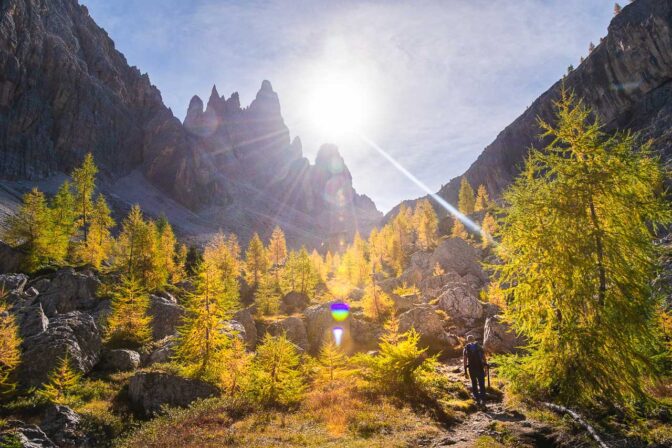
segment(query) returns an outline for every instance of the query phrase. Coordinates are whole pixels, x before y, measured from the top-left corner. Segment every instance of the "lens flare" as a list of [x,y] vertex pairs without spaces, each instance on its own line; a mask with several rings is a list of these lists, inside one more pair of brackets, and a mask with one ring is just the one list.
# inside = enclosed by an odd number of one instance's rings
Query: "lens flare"
[[349,307],[346,303],[342,303],[338,302],[340,303],[335,303],[331,305],[331,312],[333,319],[339,322],[343,321],[348,318],[349,312]]
[[334,337],[334,341],[337,346],[340,346],[342,342],[342,338],[344,330],[340,327],[334,327],[332,331]]

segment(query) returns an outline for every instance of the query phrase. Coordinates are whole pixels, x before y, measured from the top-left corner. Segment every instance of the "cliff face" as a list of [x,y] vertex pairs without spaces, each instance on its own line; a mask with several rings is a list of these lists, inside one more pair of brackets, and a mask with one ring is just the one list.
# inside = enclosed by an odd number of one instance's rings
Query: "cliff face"
[[[158,89],[136,67],[129,67],[123,55],[116,50],[113,42],[76,0],[4,0],[0,7],[0,177],[6,184],[22,180],[38,181],[69,171],[81,162],[86,152],[92,152],[110,191],[115,194],[114,185],[136,185],[138,172],[163,194],[193,212],[210,227],[246,233],[258,230],[264,232],[278,221],[281,225],[297,227],[294,240],[314,245],[336,233],[352,234],[359,221],[365,233],[380,216],[374,204],[353,192],[350,175],[342,176],[347,202],[334,204],[322,199],[330,179],[339,176],[317,176],[321,162],[313,167],[303,158],[300,141],[291,142],[289,132],[282,119],[278,97],[268,81],[264,81],[256,98],[248,108],[241,108],[237,93],[225,100],[214,88],[206,108],[197,96],[192,100],[183,125],[163,103]],[[150,212],[161,213],[161,198],[146,199],[135,194],[132,199],[151,208]],[[347,215],[348,223],[330,217]],[[124,181],[130,175],[135,183]]]
[[[672,157],[672,133],[670,126],[672,119],[672,2],[657,0],[637,0],[623,8],[610,24],[607,35],[583,62],[565,77],[564,81],[567,88],[572,89],[594,109],[608,129],[628,129],[641,132],[644,138],[654,138],[654,148],[661,153],[666,161]],[[500,133],[464,174],[474,188],[483,183],[496,198],[509,185],[518,173],[528,149],[532,146],[539,148],[544,146],[538,137],[540,130],[537,123],[538,116],[550,122],[553,117],[553,101],[557,98],[562,81],[558,81],[535,101],[526,111]],[[456,205],[459,189],[460,178],[453,178],[437,194]],[[396,214],[396,209],[389,214]]]

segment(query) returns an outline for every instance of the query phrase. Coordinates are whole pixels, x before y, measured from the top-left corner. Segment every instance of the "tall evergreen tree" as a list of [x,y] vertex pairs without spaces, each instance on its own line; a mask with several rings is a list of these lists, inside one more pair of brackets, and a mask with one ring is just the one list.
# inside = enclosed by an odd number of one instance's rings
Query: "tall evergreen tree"
[[75,233],[76,229],[76,214],[74,200],[69,182],[65,181],[52,199],[49,214],[48,240],[49,240],[47,257],[51,260],[57,263],[63,263],[68,256],[71,240]]
[[61,359],[57,367],[50,373],[48,382],[39,390],[37,391],[37,395],[54,404],[68,404],[69,399],[72,392],[79,382],[82,375],[72,368],[69,352],[66,351],[65,355]]
[[280,307],[280,293],[275,285],[274,279],[270,276],[266,275],[260,281],[254,295],[255,303],[258,314],[264,316],[270,316],[278,314]]
[[491,244],[493,240],[493,236],[497,232],[498,228],[497,223],[494,217],[491,214],[487,213],[484,217],[481,225],[482,247],[485,248]]
[[460,219],[454,216],[453,220],[453,224],[452,229],[451,236],[455,238],[461,238],[465,240],[469,239],[469,235],[464,225]]
[[318,361],[327,375],[329,380],[333,381],[335,376],[334,374],[345,366],[347,362],[347,358],[340,347],[336,345],[332,340],[327,343],[322,345],[318,357]]
[[394,303],[387,293],[386,293],[372,281],[368,283],[361,304],[365,316],[371,319],[382,323],[393,313]]
[[475,202],[474,207],[474,211],[479,211],[484,210],[490,207],[491,203],[487,189],[482,183],[478,188]]
[[20,350],[21,340],[19,336],[19,329],[14,316],[9,310],[4,295],[4,291],[0,290],[0,393],[8,392],[14,388],[14,384],[11,380],[11,376],[21,361],[21,352]]
[[245,267],[245,276],[246,280],[251,287],[256,287],[268,270],[269,264],[268,255],[258,234],[256,232],[250,241],[246,252]]
[[460,188],[458,196],[458,208],[460,212],[466,215],[470,214],[474,212],[475,202],[474,190],[464,175],[461,179]]
[[276,226],[273,231],[269,243],[268,252],[276,288],[280,290],[281,269],[285,262],[288,254],[286,245],[285,234],[279,226]]
[[151,340],[151,318],[148,314],[150,303],[150,297],[137,280],[132,277],[124,276],[121,281],[115,286],[111,303],[112,310],[107,322],[107,341],[112,346],[122,348],[138,348]]
[[196,267],[194,279],[196,291],[188,295],[185,305],[186,315],[182,325],[178,330],[178,342],[175,353],[176,359],[183,365],[186,375],[208,378],[219,378],[222,360],[230,346],[230,337],[225,334],[225,321],[230,320],[239,304],[237,292],[227,288],[217,262],[205,252],[203,261]]
[[91,220],[87,237],[81,244],[77,245],[76,252],[76,258],[80,261],[90,264],[99,270],[103,261],[110,257],[114,242],[111,233],[111,229],[115,224],[105,198],[100,193],[96,199],[91,215]]
[[81,166],[74,169],[71,176],[73,181],[76,193],[75,200],[77,213],[80,218],[80,226],[83,230],[84,241],[88,235],[88,228],[90,216],[93,208],[93,196],[95,188],[95,177],[98,171],[92,153],[87,153]]
[[549,145],[542,151],[531,151],[521,175],[503,196],[509,207],[503,220],[497,252],[504,264],[494,266],[508,302],[504,315],[515,331],[526,336],[529,343],[523,356],[509,357],[503,371],[510,379],[514,388],[575,405],[612,403],[623,409],[632,409],[635,400],[646,399],[649,380],[656,371],[652,356],[660,350],[654,322],[658,302],[652,288],[658,257],[652,234],[659,224],[670,223],[672,214],[669,206],[659,194],[663,183],[663,172],[659,163],[646,146],[638,146],[636,136],[626,133],[606,134],[600,122],[583,102],[564,90],[557,104],[557,125],[539,121]]
[[417,243],[420,249],[425,250],[432,249],[436,244],[438,240],[438,219],[434,210],[434,209],[428,199],[422,199],[417,203],[414,215],[414,221],[417,234]]
[[7,228],[3,234],[4,240],[9,244],[15,246],[24,246],[28,252],[25,263],[28,270],[35,269],[42,263],[49,251],[49,227],[50,220],[49,211],[44,193],[35,188],[24,195],[22,204],[16,214],[7,218]]

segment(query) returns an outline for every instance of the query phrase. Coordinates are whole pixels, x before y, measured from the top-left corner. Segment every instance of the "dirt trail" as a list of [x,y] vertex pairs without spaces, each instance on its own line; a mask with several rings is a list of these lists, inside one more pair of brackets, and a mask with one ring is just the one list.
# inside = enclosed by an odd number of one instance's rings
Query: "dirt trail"
[[[532,420],[519,412],[505,407],[500,396],[488,393],[487,407],[468,414],[464,420],[446,431],[442,436],[434,440],[430,447],[446,447],[461,448],[474,447],[479,437],[489,436],[499,441],[514,443],[518,446],[541,447],[554,447],[551,437],[552,429],[548,426]],[[446,363],[443,369],[451,379],[463,382],[470,390],[471,384],[469,379],[465,378],[461,367],[462,359],[453,359]]]

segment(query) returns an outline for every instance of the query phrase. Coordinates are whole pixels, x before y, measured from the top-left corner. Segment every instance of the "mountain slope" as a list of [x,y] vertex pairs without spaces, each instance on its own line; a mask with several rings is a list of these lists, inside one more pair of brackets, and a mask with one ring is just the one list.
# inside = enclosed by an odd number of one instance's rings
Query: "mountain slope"
[[[498,197],[517,175],[529,148],[533,146],[540,148],[543,144],[538,137],[540,131],[537,121],[538,117],[553,122],[553,101],[557,98],[562,82],[588,103],[598,114],[608,129],[629,129],[641,132],[644,139],[654,139],[654,147],[667,161],[672,155],[672,133],[670,129],[672,117],[672,3],[668,0],[637,0],[622,9],[609,25],[608,34],[582,63],[538,98],[526,111],[500,133],[464,174],[474,188],[481,184],[486,185],[491,194]],[[438,194],[452,204],[457,204],[460,177],[452,179],[439,190]],[[388,217],[396,214],[397,207],[389,213]]]
[[[325,178],[321,160],[313,167],[303,156],[299,139],[292,141],[282,118],[279,100],[268,81],[264,81],[256,98],[248,108],[241,108],[237,93],[226,99],[214,89],[205,111],[199,97],[193,98],[183,125],[163,103],[159,90],[136,67],[130,67],[105,31],[98,27],[85,8],[75,0],[5,0],[0,7],[0,182],[17,195],[35,181],[49,190],[49,179],[67,172],[80,163],[87,152],[92,152],[101,170],[102,190],[114,196],[118,211],[127,208],[131,202],[139,202],[151,214],[179,214],[177,225],[182,234],[197,237],[220,228],[248,236],[255,231],[266,233],[277,223],[290,228],[289,241],[317,246],[335,236],[349,238],[358,230],[365,233],[382,217],[371,200],[354,192],[349,173],[337,151],[326,149],[334,163],[343,167]],[[338,182],[339,201],[330,201],[327,186]]]

